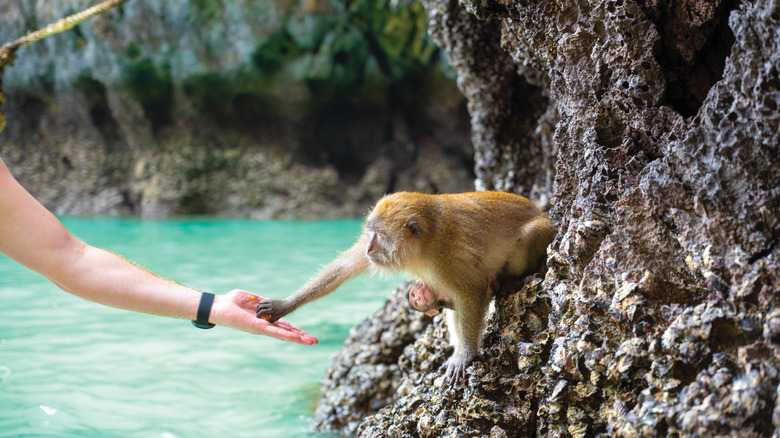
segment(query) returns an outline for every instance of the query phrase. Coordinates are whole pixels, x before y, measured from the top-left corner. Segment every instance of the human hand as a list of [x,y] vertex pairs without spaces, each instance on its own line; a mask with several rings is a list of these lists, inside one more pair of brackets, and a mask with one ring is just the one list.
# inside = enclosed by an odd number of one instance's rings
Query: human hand
[[257,303],[264,298],[244,290],[236,289],[224,295],[216,295],[209,318],[209,322],[255,334],[266,335],[280,340],[299,343],[305,345],[313,345],[318,343],[318,339],[284,320],[278,320],[273,323],[267,321],[256,316]]

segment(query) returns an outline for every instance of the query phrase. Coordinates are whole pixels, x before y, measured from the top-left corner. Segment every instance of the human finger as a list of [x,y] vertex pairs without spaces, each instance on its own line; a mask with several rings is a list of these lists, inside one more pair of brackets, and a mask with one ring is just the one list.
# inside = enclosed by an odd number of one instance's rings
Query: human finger
[[261,333],[275,338],[281,340],[294,342],[305,345],[314,345],[318,343],[318,339],[302,330],[290,324],[283,321],[279,324],[280,320],[273,324],[260,319],[258,322],[261,327]]

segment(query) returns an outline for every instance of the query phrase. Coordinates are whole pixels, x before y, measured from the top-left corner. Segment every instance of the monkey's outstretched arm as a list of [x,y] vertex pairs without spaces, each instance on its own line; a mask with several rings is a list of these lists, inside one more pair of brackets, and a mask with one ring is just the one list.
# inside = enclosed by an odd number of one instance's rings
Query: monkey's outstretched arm
[[267,299],[262,301],[258,304],[256,313],[258,318],[269,314],[273,322],[296,310],[303,305],[328,295],[346,281],[369,270],[370,263],[365,253],[368,242],[367,238],[364,234],[352,247],[343,253],[335,260],[326,266],[294,294],[284,300],[275,300]]

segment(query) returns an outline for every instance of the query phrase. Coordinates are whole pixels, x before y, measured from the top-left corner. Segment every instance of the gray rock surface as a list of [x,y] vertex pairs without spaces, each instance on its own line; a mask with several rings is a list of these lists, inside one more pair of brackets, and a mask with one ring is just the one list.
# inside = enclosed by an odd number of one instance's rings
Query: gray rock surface
[[[400,373],[394,400],[355,426],[332,417],[314,419],[318,428],[364,437],[563,436],[777,436],[780,432],[780,160],[780,1],[746,2],[689,0],[676,2],[614,0],[603,2],[428,0],[429,28],[459,74],[458,85],[468,98],[479,187],[551,192],[551,215],[560,231],[550,248],[547,276],[504,287],[486,332],[484,350],[470,369],[468,382],[450,389],[435,385],[448,349],[439,318],[406,348],[397,362]],[[337,370],[345,388],[370,374]],[[554,156],[555,182],[550,186],[546,164]],[[382,350],[382,341],[364,337],[363,343]],[[391,321],[377,318],[371,323],[382,327]]]

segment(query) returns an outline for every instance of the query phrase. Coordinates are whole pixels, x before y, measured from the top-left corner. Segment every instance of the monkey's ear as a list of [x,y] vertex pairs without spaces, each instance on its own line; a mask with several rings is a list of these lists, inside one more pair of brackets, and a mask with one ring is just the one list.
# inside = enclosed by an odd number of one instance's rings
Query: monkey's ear
[[404,226],[404,232],[405,236],[410,237],[418,238],[422,237],[422,232],[423,232],[422,228],[416,219],[409,219]]

